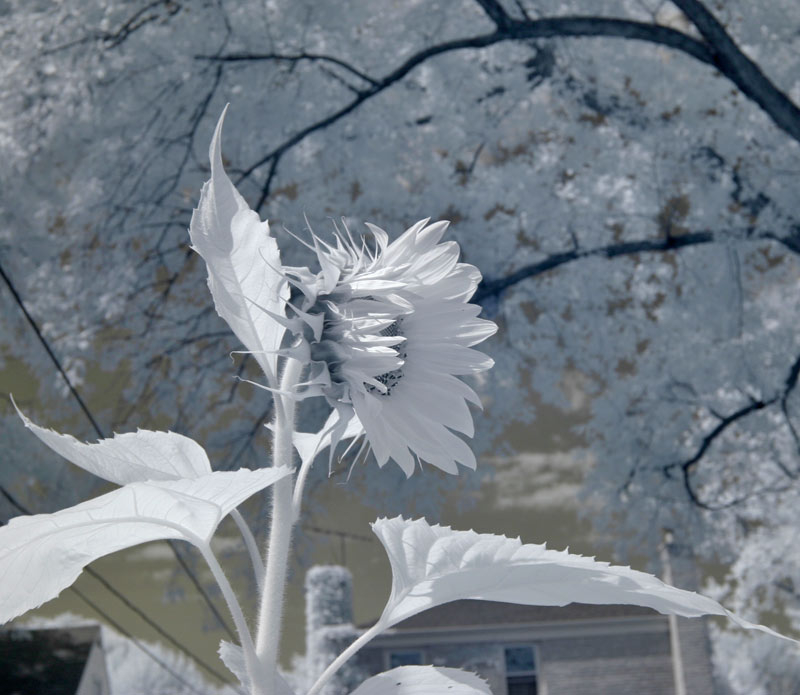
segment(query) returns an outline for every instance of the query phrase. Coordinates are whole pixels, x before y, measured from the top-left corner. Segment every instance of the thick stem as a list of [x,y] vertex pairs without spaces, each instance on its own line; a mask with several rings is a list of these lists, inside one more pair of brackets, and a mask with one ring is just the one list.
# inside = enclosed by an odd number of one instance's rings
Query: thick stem
[[330,679],[344,664],[347,660],[372,639],[383,631],[387,627],[380,620],[366,631],[347,647],[325,670],[319,677],[309,690],[306,695],[316,695]]
[[[256,645],[256,653],[269,678],[268,688],[270,692],[274,691],[281,626],[288,559],[293,523],[292,504],[293,476],[287,476],[272,486],[273,500],[265,578],[259,612]],[[292,435],[294,430],[295,402],[289,395],[276,395],[281,401],[281,407],[276,409],[273,450],[273,466],[291,465],[293,457]],[[292,393],[301,376],[303,365],[300,361],[290,358],[286,361],[279,389],[285,393]]]

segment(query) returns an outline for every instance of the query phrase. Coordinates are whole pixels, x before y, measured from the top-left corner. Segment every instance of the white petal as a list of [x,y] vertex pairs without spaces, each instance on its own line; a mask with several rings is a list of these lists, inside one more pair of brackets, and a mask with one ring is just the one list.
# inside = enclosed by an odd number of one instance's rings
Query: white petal
[[434,285],[426,286],[425,291],[426,298],[466,301],[474,294],[482,278],[481,274],[475,266],[459,262],[451,271],[448,276]]
[[371,223],[365,223],[372,233],[376,241],[379,250],[382,255],[385,251],[388,245],[388,234],[382,229]]
[[323,292],[330,293],[335,287],[340,278],[341,268],[335,263],[324,249],[320,248],[321,241],[314,235],[314,241],[317,252],[317,256],[322,270],[323,280]]
[[356,415],[352,416],[346,424],[343,429],[339,428],[342,416],[338,409],[334,409],[324,424],[317,433],[309,433],[297,432],[293,433],[293,443],[301,459],[303,466],[310,462],[334,441],[334,450],[339,442],[359,436],[364,430],[363,426]]
[[369,394],[353,393],[352,395],[354,408],[365,429],[366,435],[378,465],[382,467],[387,462],[391,455],[391,447],[386,432],[385,424],[382,418],[382,406],[378,398]]
[[416,257],[405,275],[409,277],[412,291],[416,285],[431,286],[445,279],[453,270],[457,264],[460,251],[457,243],[451,241],[440,245],[424,255]]
[[449,226],[450,222],[446,220],[441,220],[425,227],[417,234],[415,248],[415,253],[424,253],[429,249],[434,247],[440,240]]
[[[383,254],[384,263],[389,266],[396,266],[403,262],[413,258],[417,235],[426,225],[430,218],[426,218],[417,222],[389,245]],[[376,229],[380,231],[384,231],[368,223],[366,224],[374,233]]]
[[407,445],[407,440],[400,436],[392,426],[392,423],[385,423],[383,435],[390,449],[391,457],[400,467],[408,479],[413,474],[416,468],[416,462]]
[[414,393],[414,408],[420,416],[442,424],[458,431],[469,437],[474,436],[474,426],[470,411],[463,398],[450,392],[434,375],[428,380],[419,380],[406,374],[403,379],[407,382],[406,386]]
[[[414,361],[418,360],[424,363],[427,369],[455,375],[463,375],[475,373],[489,369],[493,366],[494,362],[491,358],[476,350],[455,344],[440,344],[430,343],[413,352]],[[416,347],[409,344],[409,350]]]
[[400,401],[394,393],[386,398],[383,411],[387,429],[394,429],[415,453],[421,458],[451,474],[458,474],[458,468],[455,461],[459,460],[470,468],[475,468],[474,455],[465,443],[438,423],[417,415],[409,405]]

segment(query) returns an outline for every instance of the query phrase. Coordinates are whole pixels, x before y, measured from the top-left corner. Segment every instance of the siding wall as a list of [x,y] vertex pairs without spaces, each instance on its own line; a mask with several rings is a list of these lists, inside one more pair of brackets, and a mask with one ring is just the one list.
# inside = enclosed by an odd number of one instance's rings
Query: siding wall
[[600,636],[549,640],[539,644],[541,680],[547,686],[546,695],[674,695],[674,688],[668,631],[660,633]]
[[[653,632],[556,638],[526,642],[535,646],[538,659],[540,694],[548,695],[674,695],[674,688],[669,648],[669,636],[664,619],[663,629]],[[504,647],[515,643],[479,642],[466,644],[424,643],[415,644],[414,648],[423,650],[426,663],[469,670],[486,679],[493,695],[506,695],[504,653]],[[360,663],[365,671],[373,674],[385,669],[384,654],[389,651],[405,649],[409,647],[389,647],[385,643],[380,647],[366,647],[362,652]]]

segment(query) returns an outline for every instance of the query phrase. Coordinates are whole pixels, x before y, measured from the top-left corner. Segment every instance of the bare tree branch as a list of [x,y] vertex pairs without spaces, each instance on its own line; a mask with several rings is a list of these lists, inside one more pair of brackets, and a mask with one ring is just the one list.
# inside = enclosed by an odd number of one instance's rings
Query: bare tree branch
[[271,164],[270,173],[266,183],[262,187],[261,194],[255,209],[259,210],[270,194],[270,183],[274,178],[278,161],[286,152],[312,134],[328,127],[401,80],[419,65],[436,56],[459,50],[487,47],[504,41],[567,37],[613,37],[646,41],[667,46],[686,53],[706,64],[714,65],[712,55],[705,44],[683,33],[667,27],[627,20],[597,17],[566,16],[562,17],[531,20],[510,20],[505,26],[494,33],[454,40],[426,48],[412,55],[394,70],[359,93],[347,104],[327,116],[299,131],[242,171],[235,183],[239,184],[267,163]]
[[764,75],[760,68],[741,51],[727,32],[710,11],[698,0],[672,0],[693,23],[712,49],[714,64],[747,96],[760,106],[778,126],[798,141],[800,141],[800,109]]
[[705,230],[657,239],[634,240],[590,249],[573,248],[569,251],[553,254],[542,260],[519,269],[505,277],[494,279],[483,279],[472,300],[481,303],[492,297],[498,298],[505,290],[522,281],[548,272],[556,268],[584,258],[595,257],[613,258],[641,253],[673,251],[688,247],[708,244],[716,242],[723,238],[729,239],[735,237],[745,240],[767,240],[782,244],[792,252],[797,253],[797,234],[795,230],[786,235],[780,236],[771,231],[748,228],[744,230]]
[[91,33],[63,44],[42,51],[42,55],[50,55],[88,42],[97,41],[103,42],[107,47],[112,48],[121,44],[131,35],[146,25],[163,17],[158,11],[159,6],[166,10],[168,16],[173,16],[180,11],[181,5],[173,0],[153,0],[133,13],[129,18],[122,22],[115,31],[103,31],[95,29]]
[[[698,465],[713,443],[730,427],[754,413],[761,411],[778,403],[785,403],[792,391],[796,388],[800,374],[800,355],[793,363],[784,382],[784,386],[781,392],[767,399],[751,399],[750,403],[725,416],[716,415],[720,421],[714,428],[703,437],[695,453],[689,458],[683,461],[669,464],[664,467],[664,472],[669,478],[675,468],[680,468],[685,488],[692,503],[705,510],[716,511],[734,506],[744,499],[733,500],[723,504],[715,505],[701,499],[692,483],[692,476]],[[798,474],[789,470],[784,466],[780,466],[786,475],[795,480]]]
[[341,67],[362,80],[373,85],[377,85],[378,81],[349,63],[339,58],[323,54],[304,52],[295,54],[261,53],[240,52],[226,54],[217,56],[200,54],[195,56],[195,59],[213,62],[229,63],[240,62],[258,62],[265,61],[294,63],[303,61],[318,62],[327,62]]
[[475,0],[500,30],[504,28],[510,23],[511,19],[502,6],[497,0]]
[[[478,0],[489,16],[500,22],[494,33],[453,40],[429,47],[414,54],[392,72],[377,80],[362,73],[343,61],[315,54],[302,54],[293,57],[276,55],[273,60],[298,59],[313,55],[320,60],[334,61],[370,83],[370,88],[358,92],[353,100],[328,116],[302,129],[241,172],[237,183],[251,176],[253,172],[271,162],[270,174],[262,189],[256,210],[260,209],[268,197],[278,162],[284,153],[313,133],[325,129],[402,79],[416,67],[433,57],[458,50],[487,47],[504,41],[552,38],[587,37],[612,37],[650,42],[677,50],[718,69],[744,93],[762,108],[778,126],[800,142],[800,110],[768,80],[756,65],[742,54],[714,18],[695,0],[683,0],[692,18],[700,23],[699,28],[711,45],[666,26],[623,19],[588,16],[569,16],[516,20],[509,17],[495,0]],[[243,54],[241,60],[249,59]],[[240,59],[231,55],[231,60]]]

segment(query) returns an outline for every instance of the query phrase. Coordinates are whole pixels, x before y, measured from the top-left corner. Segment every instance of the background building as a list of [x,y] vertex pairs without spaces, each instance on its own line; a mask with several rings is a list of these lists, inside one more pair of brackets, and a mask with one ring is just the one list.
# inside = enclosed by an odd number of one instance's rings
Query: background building
[[101,638],[101,628],[96,626],[56,629],[12,629],[0,630],[0,694],[5,695],[107,695],[111,693]]
[[[523,606],[497,602],[462,600],[438,606],[410,618],[382,634],[360,651],[326,688],[325,695],[346,695],[367,677],[398,666],[420,664],[458,668],[474,672],[487,680],[493,695],[683,695],[714,695],[708,640],[703,620],[678,619],[672,627],[668,618],[649,609],[630,606],[601,606],[574,604],[562,607]],[[315,567],[307,575],[307,665],[309,677],[315,678],[341,649],[362,631],[352,625],[350,572],[340,567]]]

